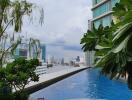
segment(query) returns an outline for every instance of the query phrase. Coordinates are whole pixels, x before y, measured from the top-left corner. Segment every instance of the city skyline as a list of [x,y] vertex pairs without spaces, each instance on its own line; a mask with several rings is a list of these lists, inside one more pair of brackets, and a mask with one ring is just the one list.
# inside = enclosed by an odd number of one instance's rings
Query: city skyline
[[77,56],[83,56],[83,52],[81,49],[80,40],[84,33],[87,31],[88,27],[88,20],[92,18],[91,8],[92,6],[92,1],[90,0],[78,0],[74,1],[68,0],[60,0],[57,2],[53,0],[42,0],[44,1],[38,0],[33,0],[29,2],[31,2],[35,3],[44,9],[45,16],[44,17],[44,25],[40,26],[36,25],[38,24],[34,22],[33,25],[29,25],[28,21],[29,20],[25,18],[24,21],[27,23],[24,23],[23,28],[23,32],[21,33],[27,33],[28,35],[29,36],[37,38],[43,43],[46,44],[47,50],[47,55],[51,55],[60,58],[64,57],[73,58]]

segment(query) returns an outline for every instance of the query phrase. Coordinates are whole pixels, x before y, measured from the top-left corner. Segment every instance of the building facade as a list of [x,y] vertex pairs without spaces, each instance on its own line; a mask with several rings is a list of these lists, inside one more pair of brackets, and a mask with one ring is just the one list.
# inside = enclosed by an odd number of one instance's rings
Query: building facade
[[112,13],[112,9],[115,5],[115,4],[119,2],[121,0],[92,0],[93,2],[92,13],[93,11],[93,17],[92,21],[94,24],[97,29],[101,23],[104,27],[106,26],[110,26],[113,19]]
[[[34,51],[34,48],[31,48],[31,50],[29,53],[29,44],[25,43],[20,43],[22,44],[18,45],[19,46],[15,49],[14,54],[12,58],[12,59],[16,59],[20,57],[27,59],[29,59],[36,58],[37,57],[37,53],[35,49]],[[42,43],[40,49],[39,47],[40,51],[38,55],[38,59],[43,62],[46,62],[46,46],[43,44]]]

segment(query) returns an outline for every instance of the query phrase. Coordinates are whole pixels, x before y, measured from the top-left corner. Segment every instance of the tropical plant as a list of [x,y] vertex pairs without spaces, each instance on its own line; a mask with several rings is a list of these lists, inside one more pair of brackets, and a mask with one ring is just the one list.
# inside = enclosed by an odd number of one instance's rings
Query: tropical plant
[[101,24],[97,30],[93,24],[93,30],[92,31],[88,30],[87,33],[86,32],[81,40],[81,43],[79,43],[83,45],[82,48],[84,52],[89,51],[95,50],[96,45],[100,42],[103,35],[104,35],[104,30],[103,32],[104,29],[102,25]]
[[12,25],[14,27],[14,31],[19,32],[17,31],[21,31],[22,21],[24,15],[30,15],[32,10],[32,4],[26,1],[22,0],[13,0],[15,1],[7,0],[0,0],[0,38],[4,33],[6,29],[7,29],[9,25]]
[[[40,64],[39,63],[38,59],[25,60],[24,58],[19,58],[17,59],[11,63],[8,63],[6,67],[7,68],[0,68],[0,79],[1,77],[0,83],[0,87],[3,87],[8,86],[8,88],[12,89],[10,90],[15,90],[15,100],[26,100],[26,99],[28,95],[23,95],[21,94],[25,94],[26,91],[24,91],[26,85],[30,83],[28,82],[34,81],[34,82],[39,80],[38,74],[37,76],[35,72],[36,67]],[[11,93],[13,94],[12,91]]]
[[132,61],[132,48],[131,44],[132,40],[132,32],[131,34],[132,27],[132,23],[130,23],[126,25],[121,28],[115,32],[115,36],[112,42],[113,42],[113,46],[112,49],[107,52],[105,56],[101,59],[100,60],[97,64],[96,66],[101,66],[102,68],[102,72],[105,74],[110,76],[111,78],[112,79],[116,77],[118,78],[122,77],[126,77],[127,74],[128,76],[128,86],[131,90],[132,88],[132,76],[131,71],[132,73],[131,65],[130,65]]
[[[92,49],[93,48],[94,48],[96,52],[96,56],[100,56],[99,60],[95,63],[95,66],[99,67],[103,70],[101,72],[106,75],[110,77],[111,79],[115,78],[120,79],[118,78],[123,77],[127,78],[128,84],[129,89],[132,89],[132,66],[131,68],[132,62],[132,44],[131,46],[132,40],[132,17],[131,19],[132,13],[132,5],[131,7],[132,1],[130,0],[120,0],[120,3],[117,3],[115,7],[113,9],[114,13],[113,13],[116,18],[118,18],[118,23],[117,21],[116,25],[111,25],[111,27],[104,28],[102,33],[106,33],[102,35],[101,34],[101,39],[97,34],[96,36],[98,29],[97,31],[93,31],[92,35],[85,34],[84,38],[82,42],[86,44],[83,47],[86,52],[86,50],[90,50],[89,47],[91,45],[93,45]],[[101,41],[98,41],[97,43],[98,38]],[[90,37],[93,36],[92,38]],[[97,42],[93,42],[94,41],[95,41]],[[94,43],[94,45],[92,44]]]
[[[17,37],[17,39],[14,38],[14,34],[9,33],[6,31],[8,28],[9,27],[13,29],[14,33],[19,32],[21,32],[22,27],[23,23],[23,17],[25,16],[29,17],[28,16],[32,19],[31,15],[34,10],[32,9],[37,7],[33,4],[25,0],[0,0],[0,100],[13,100],[12,95],[12,89],[15,89],[17,94],[15,94],[15,100],[24,100],[25,95],[22,96],[25,85],[26,85],[31,81],[38,81],[38,77],[35,73],[34,71],[36,67],[38,64],[38,60],[36,59],[26,60],[22,58],[18,59],[17,59],[11,63],[8,62],[8,56],[13,55],[14,50],[16,49],[19,44],[21,44],[22,38],[21,36]],[[43,24],[43,19],[44,15],[43,10],[44,9],[40,10],[41,15],[39,20],[40,24]],[[8,89],[10,90],[5,93],[5,90],[9,90]],[[6,62],[7,66],[4,66]],[[5,94],[4,95],[4,96],[1,95]],[[8,93],[9,95],[7,95]],[[7,97],[9,96],[9,98]]]
[[104,27],[104,28],[103,32],[104,30],[104,35],[102,37],[100,41],[95,47],[96,50],[95,55],[97,58],[101,58],[105,56],[108,52],[109,51],[112,49],[113,45],[113,41],[112,41],[114,37],[113,31],[114,33],[117,28],[116,26],[113,22],[112,20],[111,26],[108,26]]
[[[129,89],[132,89],[132,70],[131,66],[132,62],[132,45],[131,47],[132,39],[132,22],[131,18],[132,12],[132,7],[130,6],[132,2],[131,0],[121,0],[120,3],[116,4],[116,7],[112,10],[114,10],[114,14],[118,19],[119,17],[119,21],[116,25],[119,29],[114,32],[115,33],[111,32],[115,35],[114,36],[112,40],[113,45],[111,49],[107,51],[107,52],[103,58],[99,60],[96,64],[96,66],[100,66],[102,69],[102,73],[106,75],[110,76],[111,79],[115,78],[119,79],[117,78],[123,77],[127,78],[128,84]],[[128,79],[127,77],[128,75]]]
[[118,25],[117,23],[118,27],[120,25],[121,26],[130,22],[132,22],[132,17],[131,19],[132,13],[132,8],[131,3],[132,5],[132,0],[120,0],[120,2],[116,4],[114,8],[113,9],[113,13],[114,11],[113,15],[118,19]]

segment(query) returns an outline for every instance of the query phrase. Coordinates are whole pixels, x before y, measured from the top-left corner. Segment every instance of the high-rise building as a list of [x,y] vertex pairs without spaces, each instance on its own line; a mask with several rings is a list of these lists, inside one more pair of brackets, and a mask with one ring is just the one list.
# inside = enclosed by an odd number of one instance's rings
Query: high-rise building
[[78,56],[77,55],[76,62],[80,62],[80,57]]
[[93,17],[92,21],[97,29],[101,23],[103,26],[110,26],[111,23],[113,19],[112,13],[112,9],[115,5],[115,4],[119,2],[121,0],[91,0],[93,1],[93,5],[92,9],[93,13]]
[[[86,51],[85,54],[85,64],[86,66],[93,67],[94,61],[94,57],[95,51]],[[90,20],[88,20],[88,30],[92,30],[92,25],[93,27],[92,23],[94,23]]]
[[16,49],[14,52],[14,54],[13,58],[15,58],[15,59],[20,57],[27,58],[28,52],[28,45],[25,43],[21,43]]
[[42,57],[42,59],[45,63],[46,61],[46,46],[45,45],[41,45],[41,51],[42,55],[41,53]]

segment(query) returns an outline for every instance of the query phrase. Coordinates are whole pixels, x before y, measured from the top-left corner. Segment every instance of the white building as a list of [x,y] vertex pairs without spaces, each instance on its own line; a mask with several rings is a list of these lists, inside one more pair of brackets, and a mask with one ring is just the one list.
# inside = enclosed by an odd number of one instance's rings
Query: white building
[[[94,59],[95,51],[89,51],[85,52],[85,62],[86,66],[93,67],[94,67]],[[88,20],[88,30],[92,30],[92,21],[90,20]]]

